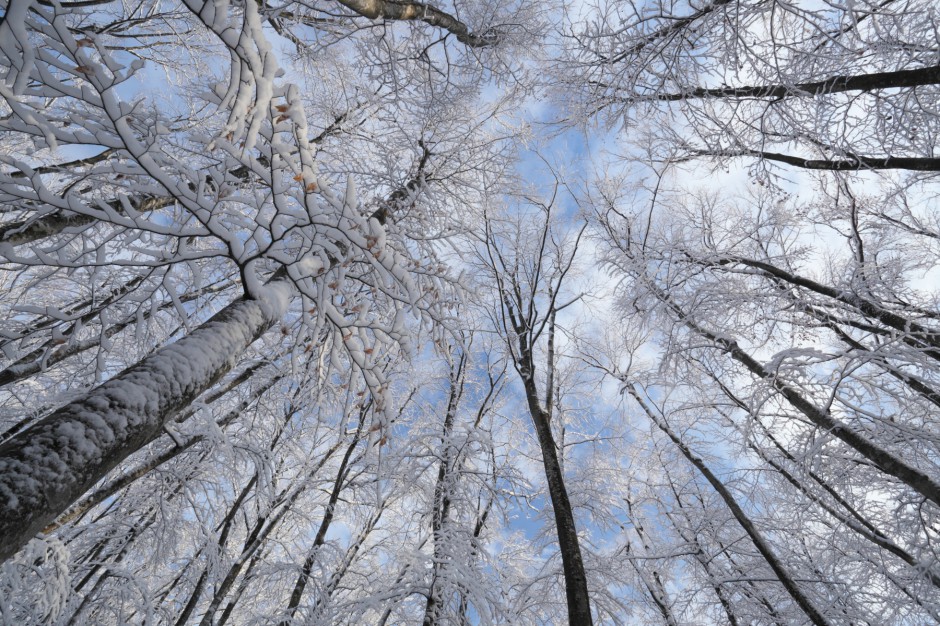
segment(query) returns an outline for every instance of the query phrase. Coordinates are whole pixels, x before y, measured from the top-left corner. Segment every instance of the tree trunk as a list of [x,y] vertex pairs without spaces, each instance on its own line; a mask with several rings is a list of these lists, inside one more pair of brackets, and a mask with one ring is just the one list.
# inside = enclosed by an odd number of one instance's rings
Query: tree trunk
[[592,621],[586,577],[571,505],[568,496],[559,462],[548,416],[545,411],[541,410],[532,415],[542,454],[544,468],[555,519],[560,550],[562,557],[570,626],[590,626]]
[[659,93],[649,96],[639,96],[635,100],[679,101],[693,99],[728,98],[754,98],[781,99],[789,97],[805,97],[854,91],[868,92],[889,89],[907,88],[930,85],[940,84],[940,65],[921,68],[847,76],[833,76],[820,81],[799,83],[794,85],[776,84],[752,86],[709,88],[698,88],[678,93]]
[[277,283],[267,288],[272,302],[242,298],[229,305],[183,339],[160,350],[91,391],[83,398],[61,408],[0,446],[0,561],[9,558],[119,463],[159,435],[165,423],[232,368],[244,350],[277,321],[285,312],[289,289],[286,283]]
[[339,499],[349,473],[349,463],[353,453],[360,440],[364,416],[361,415],[359,427],[348,447],[340,464],[334,484],[319,527],[313,543],[306,557],[291,594],[288,606],[288,614],[293,617],[299,605],[316,561],[316,557],[321,546],[325,544],[325,538],[332,523]]
[[441,438],[441,453],[434,493],[432,516],[432,528],[433,546],[432,569],[422,626],[437,626],[443,603],[443,585],[439,584],[446,557],[444,546],[446,539],[443,532],[445,524],[449,523],[451,500],[450,494],[454,493],[454,486],[458,452],[452,440],[453,426],[458,405],[462,397],[464,385],[463,373],[466,362],[466,353],[462,352],[455,369],[451,374],[449,398],[443,425],[443,432]]
[[700,473],[709,483],[725,504],[779,580],[794,601],[815,626],[828,626],[830,623],[809,597],[805,594],[782,561],[777,557],[772,548],[724,484],[714,475],[701,458],[693,453],[663,419],[658,418],[636,390],[628,384],[625,389],[637,402],[650,419],[676,446],[682,454]]
[[[766,368],[746,352],[733,340],[705,329],[697,323],[658,286],[649,284],[655,295],[675,313],[680,321],[725,352],[734,360],[745,366],[752,374],[766,381],[792,405],[815,425],[846,444],[871,462],[881,471],[896,478],[936,505],[940,505],[940,482],[920,468],[840,421],[826,408],[821,409],[782,379],[777,373]],[[856,304],[861,312],[874,317],[893,327],[902,318],[859,297],[840,294],[838,299]],[[912,322],[907,322],[907,327],[927,339],[936,348],[940,348],[940,338],[935,331],[926,329]],[[940,359],[940,351],[934,350],[936,358]],[[898,330],[905,329],[902,324]]]

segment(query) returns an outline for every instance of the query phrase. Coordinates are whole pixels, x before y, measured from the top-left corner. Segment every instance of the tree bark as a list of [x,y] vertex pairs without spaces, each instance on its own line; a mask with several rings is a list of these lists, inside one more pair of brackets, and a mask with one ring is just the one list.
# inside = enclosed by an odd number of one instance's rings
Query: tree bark
[[803,97],[854,91],[873,91],[894,88],[905,88],[936,84],[940,83],[940,64],[931,67],[885,72],[880,72],[850,76],[833,76],[820,81],[807,82],[790,85],[780,84],[753,86],[709,88],[696,88],[684,92],[655,94],[648,96],[639,96],[629,99],[640,101],[644,100],[679,101],[694,99],[723,98],[757,98],[782,99],[788,97]]
[[[487,224],[488,249],[502,303],[502,321],[513,364],[523,384],[527,405],[541,450],[547,486],[552,505],[564,574],[569,626],[589,626],[593,624],[586,576],[572,506],[565,486],[563,470],[552,431],[552,412],[557,401],[554,375],[555,361],[554,337],[556,314],[560,307],[557,300],[561,285],[573,263],[574,252],[556,268],[554,275],[544,279],[547,284],[546,290],[539,283],[542,279],[544,252],[550,237],[550,225],[547,215],[540,234],[536,261],[523,282],[519,280],[519,258],[510,265],[499,251]],[[536,345],[543,331],[547,331],[545,388],[543,397],[536,381]],[[544,316],[539,315],[536,297],[547,296],[548,302]],[[572,250],[577,250],[577,241]]]
[[231,369],[245,349],[281,318],[285,310],[289,288],[286,283],[278,282],[268,288],[274,302],[242,298],[229,305],[183,339],[160,350],[91,391],[83,398],[61,408],[0,446],[0,562],[9,558],[119,463],[158,436],[166,422]]
[[343,5],[362,16],[372,19],[380,18],[392,21],[422,21],[433,26],[441,28],[451,33],[462,43],[471,47],[481,47],[492,46],[499,42],[499,36],[494,32],[472,33],[467,25],[453,16],[429,4],[418,2],[407,2],[392,0],[337,0]]
[[[894,477],[936,505],[940,505],[940,482],[925,471],[893,452],[870,440],[863,434],[839,421],[827,408],[821,409],[772,371],[767,369],[731,339],[711,332],[699,325],[658,286],[649,284],[658,299],[668,306],[686,326],[708,340],[759,378],[767,382],[795,408],[819,428],[846,444],[871,462],[881,471]],[[855,305],[863,313],[870,315],[891,326],[899,324],[902,331],[901,317],[857,296],[851,296],[830,289],[836,299]],[[933,346],[940,347],[936,333],[925,329],[919,325],[908,321],[907,325]]]
[[441,439],[441,453],[434,493],[432,516],[432,528],[433,546],[432,569],[422,626],[437,626],[444,599],[442,585],[438,584],[446,557],[443,544],[447,541],[443,532],[445,524],[449,523],[451,500],[450,495],[454,489],[457,451],[451,439],[457,407],[463,394],[464,384],[463,374],[466,361],[466,353],[462,352],[451,376],[449,397],[443,425],[443,431]]
[[543,458],[543,464],[555,519],[560,552],[562,556],[570,626],[591,626],[592,621],[586,577],[571,505],[564,482],[563,474],[559,462],[548,416],[542,409],[532,415]]
[[940,171],[940,158],[926,157],[872,156],[850,155],[843,158],[821,159],[815,159],[780,153],[756,150],[702,150],[695,153],[703,156],[726,157],[756,157],[761,159],[783,163],[804,169],[834,171],[882,170],[898,169],[917,171]]
[[353,452],[360,442],[363,416],[360,416],[360,424],[341,461],[333,487],[314,541],[306,557],[293,589],[289,600],[287,612],[292,619],[299,605],[316,561],[316,557],[321,546],[325,544],[327,535],[333,520],[339,499],[349,473],[349,463]]
[[830,623],[822,613],[802,591],[786,567],[777,557],[772,548],[723,483],[714,475],[701,458],[694,454],[668,425],[656,415],[632,386],[627,384],[626,390],[637,402],[653,423],[670,438],[682,454],[700,473],[718,494],[775,574],[796,604],[800,607],[813,624],[817,626],[826,626]]
[[551,427],[551,403],[554,384],[554,312],[549,314],[548,367],[546,390],[546,409],[540,403],[538,389],[534,378],[535,364],[532,343],[524,322],[514,313],[514,309],[507,298],[505,305],[518,338],[517,368],[522,379],[528,406],[542,454],[544,469],[556,524],[556,528],[563,565],[569,621],[569,626],[592,626],[592,620],[587,582],[572,508],[564,482],[564,477]]

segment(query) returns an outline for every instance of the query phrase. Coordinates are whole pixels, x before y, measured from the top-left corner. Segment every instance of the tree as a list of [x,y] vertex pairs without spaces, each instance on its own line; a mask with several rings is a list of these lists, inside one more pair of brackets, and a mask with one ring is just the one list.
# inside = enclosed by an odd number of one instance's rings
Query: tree
[[[555,375],[558,357],[555,342],[557,314],[579,299],[565,296],[562,287],[573,265],[583,227],[570,244],[552,230],[552,214],[557,195],[546,203],[538,203],[534,217],[541,221],[533,232],[523,230],[522,221],[532,216],[509,222],[506,232],[495,218],[486,219],[482,254],[487,277],[495,286],[494,325],[505,341],[508,355],[523,385],[525,400],[539,443],[563,565],[569,623],[579,625],[593,624],[586,574],[572,505],[566,487],[559,447],[553,432],[557,427],[553,422],[559,395]],[[541,345],[545,345],[544,366],[538,354]],[[524,245],[530,242],[533,247],[528,249]]]
[[[916,518],[935,508],[930,485],[938,471],[932,460],[933,435],[920,419],[929,405],[930,370],[926,368],[919,320],[896,332],[889,362],[869,357],[853,335],[882,334],[878,327],[898,314],[852,294],[848,285],[828,289],[811,280],[778,282],[774,275],[796,270],[808,238],[793,236],[799,213],[785,210],[772,196],[751,198],[756,207],[751,213],[708,195],[691,201],[684,195],[685,206],[670,205],[668,210],[637,218],[610,207],[600,219],[607,229],[611,264],[621,278],[621,292],[632,308],[631,322],[669,329],[659,371],[604,365],[620,381],[654,423],[719,492],[729,488],[730,478],[717,478],[686,441],[692,431],[697,441],[721,442],[735,450],[731,467],[753,467],[772,483],[761,490],[777,494],[770,507],[801,530],[794,533],[807,542],[815,533],[803,507],[788,517],[783,513],[798,500],[811,508],[814,522],[839,532],[825,538],[821,550],[792,545],[785,556],[760,548],[781,564],[806,562],[799,552],[809,552],[832,573],[813,574],[834,584],[848,572],[866,572],[865,576],[887,576],[884,584],[901,590],[918,606],[892,609],[930,615],[937,610],[925,600],[936,578],[930,555],[901,548],[894,538],[925,546],[932,531]],[[759,253],[766,264],[735,272],[725,260],[728,249]],[[864,615],[863,589],[849,584],[842,610]],[[814,620],[824,622],[839,620],[838,613],[823,614],[819,601],[794,598]],[[854,545],[864,557],[849,564],[829,546]],[[675,397],[673,410],[653,409],[650,398]],[[888,559],[894,564],[890,572],[876,574],[870,564]],[[648,379],[657,392],[640,392],[632,385]],[[875,488],[884,498],[869,497]],[[790,268],[776,272],[777,262]],[[774,576],[786,585],[784,573]],[[826,295],[826,302],[809,294]]]
[[[247,449],[258,455],[253,479],[220,486],[218,496],[193,496],[219,468],[211,469],[219,443],[238,446],[255,406],[300,392],[330,400],[335,372],[371,399],[360,441],[385,439],[393,411],[387,364],[397,362],[419,324],[446,317],[453,284],[436,257],[436,241],[464,228],[458,210],[502,159],[504,135],[491,131],[488,121],[506,107],[501,97],[481,105],[479,74],[502,64],[501,55],[520,42],[502,8],[480,11],[481,23],[471,25],[436,7],[413,5],[287,7],[275,12],[256,5],[206,5],[197,2],[174,8],[155,3],[129,8],[93,3],[59,6],[12,3],[0,27],[4,41],[2,219],[6,369],[0,379],[4,387],[4,559],[40,530],[74,536],[72,563],[99,562],[72,591],[86,594],[73,616],[122,615],[117,604],[99,614],[119,566],[133,569],[154,530],[164,533],[184,502],[208,529],[218,511],[218,534],[191,552],[156,551],[187,564],[159,594],[163,602],[180,601],[182,622],[198,607],[205,620],[228,619],[248,570],[265,565],[257,559],[311,481],[282,468],[296,452],[280,443],[281,433],[316,416],[316,402],[287,410],[284,427],[259,429]],[[151,478],[189,466],[165,501],[141,505]],[[170,77],[198,76],[202,86],[151,93],[141,87],[161,69]],[[122,524],[121,515],[139,518],[124,540],[111,530],[99,541],[82,541],[99,523]],[[335,450],[313,438],[311,472],[335,457]],[[308,73],[292,84],[280,68],[291,53]],[[226,574],[212,563],[244,539],[244,548]],[[245,470],[241,451],[230,458],[235,477]],[[355,16],[374,17],[373,8],[388,21],[384,27]],[[282,484],[264,504],[266,480]],[[398,30],[398,19],[424,22]],[[217,583],[208,610],[204,591]],[[152,600],[138,597],[132,614]],[[402,46],[376,47],[400,38]],[[179,32],[193,43],[181,48]]]
[[4,536],[0,558],[8,558],[125,458],[157,437],[168,420],[231,369],[237,356],[284,315],[289,297],[288,287],[275,283],[265,301],[238,300],[181,340],[159,351],[98,387],[82,399],[62,407],[32,426],[13,436],[0,447],[0,472],[4,505],[0,513],[0,525]]
[[[558,83],[580,95],[578,112],[624,125],[620,150],[633,164],[610,162],[582,203],[593,214],[625,324],[641,327],[629,335],[643,337],[625,353],[659,355],[630,362],[622,353],[588,361],[612,375],[679,454],[695,467],[729,506],[755,499],[760,508],[738,507],[757,535],[770,539],[765,559],[806,574],[774,573],[811,621],[931,620],[935,556],[929,548],[938,499],[932,415],[936,409],[934,354],[936,293],[921,277],[936,268],[934,225],[927,208],[936,186],[933,149],[922,142],[937,121],[930,104],[936,98],[935,37],[928,31],[937,19],[936,8],[918,3],[837,6],[823,12],[804,4],[714,2],[701,5],[612,3],[569,29],[569,53],[559,64]],[[723,182],[722,193],[693,182],[704,165]],[[759,511],[775,512],[767,529],[787,527],[788,534],[764,530]],[[743,191],[725,172],[741,175],[755,186]],[[809,589],[794,582],[813,579]],[[719,600],[734,613],[735,602]]]
[[[816,4],[803,2],[609,2],[573,7],[516,0],[246,2],[11,2],[0,4],[0,618],[10,623],[313,624],[639,623],[662,624],[920,624],[940,621],[937,525],[940,504],[937,251],[937,8],[924,0]],[[569,170],[547,166],[561,145]]]
[[931,98],[940,79],[934,51],[936,9],[928,2],[872,2],[833,6],[831,11],[820,11],[808,4],[742,3],[721,0],[695,5],[670,1],[647,4],[614,1],[603,6],[586,21],[571,25],[569,53],[560,66],[562,85],[574,84],[582,97],[581,107],[589,116],[598,113],[626,124],[661,113],[672,121],[655,127],[659,157],[678,158],[708,157],[721,167],[739,157],[812,170],[843,171],[894,169],[930,172],[939,167],[931,146],[930,107],[921,97]]
[[[145,16],[90,12],[87,7],[11,9],[4,22],[9,62],[4,96],[8,107],[4,191],[10,201],[4,226],[5,258],[20,284],[34,280],[44,287],[66,275],[90,275],[94,295],[46,307],[11,304],[15,317],[37,314],[8,336],[7,354],[23,354],[24,361],[7,367],[7,384],[49,366],[98,345],[97,375],[111,380],[81,400],[26,429],[22,419],[4,449],[7,511],[2,514],[10,542],[3,549],[6,558],[125,457],[156,437],[164,423],[227,373],[250,343],[281,319],[300,347],[312,336],[336,349],[347,351],[355,367],[365,372],[381,414],[383,381],[373,373],[376,359],[407,332],[400,321],[405,303],[420,310],[431,304],[432,277],[424,271],[408,275],[409,242],[387,234],[388,215],[412,205],[436,177],[449,178],[449,138],[466,132],[466,124],[435,125],[423,112],[439,104],[435,99],[415,116],[440,133],[433,149],[417,139],[420,156],[410,178],[374,209],[362,210],[352,177],[339,196],[315,166],[314,151],[348,116],[344,113],[312,139],[298,87],[278,80],[278,65],[257,6],[211,8],[197,1],[174,13]],[[111,40],[156,38],[149,51],[170,46],[165,29],[177,26],[199,33],[211,50],[230,56],[230,86],[200,93],[183,106],[201,112],[175,118],[123,96],[124,85],[142,75],[143,60],[132,45],[110,45]],[[226,279],[215,294],[230,298],[240,282],[248,300],[230,305],[186,337],[114,377],[105,358],[114,336],[131,327],[140,332],[161,307],[151,304],[158,289],[187,330],[213,309],[193,304],[189,290],[200,290],[204,279]],[[35,168],[23,151],[31,141],[41,152],[61,146],[96,150],[95,156]],[[495,26],[479,37],[441,11],[422,18],[472,46],[496,44]],[[125,414],[99,415],[99,403],[139,404],[146,389],[148,420]],[[274,277],[286,278],[307,305],[287,320],[287,287],[260,286]],[[363,298],[340,295],[350,276],[352,293],[363,288],[376,290],[372,315],[351,311]],[[379,7],[392,18],[409,19],[414,7]],[[52,482],[60,489],[39,507],[34,490],[47,490]],[[65,446],[60,436],[82,428],[89,430]],[[129,287],[99,296],[116,279]],[[98,321],[97,342],[87,342],[91,322]],[[194,361],[200,354],[210,357],[200,370]],[[240,32],[228,28],[229,18],[240,23]],[[41,438],[50,437],[49,449],[39,449]],[[460,104],[445,92],[439,99]],[[69,477],[80,466],[82,479]]]

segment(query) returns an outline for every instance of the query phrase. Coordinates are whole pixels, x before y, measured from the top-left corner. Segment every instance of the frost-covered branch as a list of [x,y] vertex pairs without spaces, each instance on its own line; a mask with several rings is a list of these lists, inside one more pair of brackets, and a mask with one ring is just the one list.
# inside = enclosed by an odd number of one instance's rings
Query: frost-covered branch
[[405,2],[394,0],[336,0],[346,7],[365,17],[372,19],[380,18],[392,21],[421,21],[443,29],[456,36],[458,41],[472,47],[483,47],[495,45],[499,42],[500,38],[496,32],[473,33],[466,24],[447,13],[429,4],[421,2]]

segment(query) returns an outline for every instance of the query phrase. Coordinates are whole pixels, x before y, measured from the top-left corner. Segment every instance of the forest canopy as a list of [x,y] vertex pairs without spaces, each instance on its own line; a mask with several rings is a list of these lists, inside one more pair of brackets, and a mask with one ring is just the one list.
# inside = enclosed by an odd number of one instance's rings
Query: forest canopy
[[258,0],[0,0],[0,622],[11,624],[412,624],[915,625],[940,623],[940,10],[932,0],[587,0],[577,3],[523,0]]

